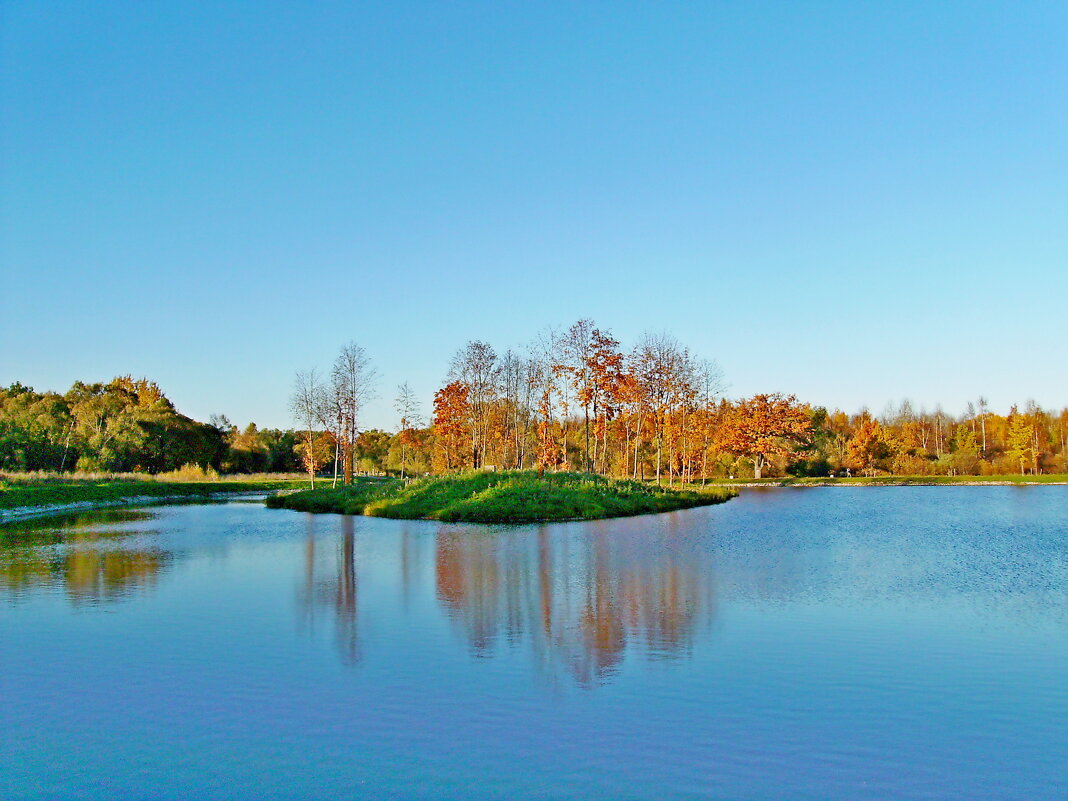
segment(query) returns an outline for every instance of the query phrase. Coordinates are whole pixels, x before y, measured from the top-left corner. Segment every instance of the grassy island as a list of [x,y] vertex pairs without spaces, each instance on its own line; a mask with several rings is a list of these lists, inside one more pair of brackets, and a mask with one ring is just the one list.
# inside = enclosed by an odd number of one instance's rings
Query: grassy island
[[632,481],[613,480],[591,474],[516,472],[476,472],[423,478],[407,484],[398,480],[362,480],[349,487],[309,490],[266,499],[269,507],[314,512],[327,512],[407,519],[430,519],[448,522],[519,523],[601,519],[671,511],[725,502],[738,493],[733,488],[711,487],[705,490],[673,490]]

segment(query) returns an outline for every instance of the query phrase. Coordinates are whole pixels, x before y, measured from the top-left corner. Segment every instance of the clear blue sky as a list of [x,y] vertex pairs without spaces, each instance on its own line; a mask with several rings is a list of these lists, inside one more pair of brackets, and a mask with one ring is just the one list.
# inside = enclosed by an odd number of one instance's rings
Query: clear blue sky
[[363,343],[380,368],[382,396],[366,422],[389,427],[395,385],[408,379],[428,404],[453,352],[468,339],[486,338],[500,349],[525,342],[544,326],[590,316],[629,344],[645,329],[669,330],[697,352],[720,361],[734,396],[777,389],[850,411],[907,398],[956,411],[982,393],[999,409],[1028,398],[1057,407],[1068,403],[1068,5],[1062,2],[480,3],[81,2],[3,2],[0,77],[0,257],[0,380],[64,391],[73,381],[131,373],[156,379],[182,411],[200,419],[219,411],[238,421],[288,426],[287,399],[295,369],[328,364],[347,339]]

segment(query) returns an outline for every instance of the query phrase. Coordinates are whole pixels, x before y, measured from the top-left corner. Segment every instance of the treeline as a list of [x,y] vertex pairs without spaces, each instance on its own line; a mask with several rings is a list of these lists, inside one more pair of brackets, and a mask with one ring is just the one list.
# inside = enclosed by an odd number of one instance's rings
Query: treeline
[[484,340],[469,341],[452,359],[442,386],[434,395],[429,421],[406,383],[396,393],[397,433],[358,432],[361,404],[374,394],[373,372],[362,349],[350,343],[324,381],[314,370],[298,374],[293,403],[302,427],[298,448],[307,469],[314,472],[329,463],[396,474],[457,471],[465,468],[575,470],[668,483],[702,481],[718,477],[865,475],[959,475],[1068,472],[1068,409],[1047,412],[1033,403],[1001,415],[991,412],[982,398],[959,416],[913,408],[908,401],[876,417],[867,411],[852,415],[802,403],[776,392],[729,400],[717,364],[698,357],[669,334],[647,334],[625,350],[609,331],[583,319],[568,328],[543,334],[529,347],[500,352]]
[[8,471],[111,472],[162,473],[191,464],[225,473],[292,472],[303,469],[296,450],[297,436],[293,431],[259,430],[253,423],[241,431],[224,417],[215,417],[208,423],[198,422],[180,413],[154,382],[123,375],[107,383],[76,383],[64,394],[52,392],[40,393],[17,382],[0,391],[0,469]]
[[954,417],[938,407],[933,411],[917,409],[907,400],[875,417],[868,410],[850,416],[840,411],[828,413],[823,408],[811,410],[814,434],[809,455],[786,468],[797,475],[821,475],[846,469],[864,474],[927,475],[997,475],[1039,473],[1068,473],[1068,408],[1045,410],[1033,402],[1011,408],[1006,415],[992,412],[982,397],[975,403],[969,403],[963,414]]
[[294,430],[238,428],[219,415],[204,424],[179,413],[154,382],[123,375],[107,383],[76,383],[65,393],[39,392],[18,383],[0,391],[0,471],[162,472],[192,465],[225,473],[328,471],[348,482],[357,471],[407,476],[475,468],[585,471],[672,484],[728,477],[859,475],[982,475],[1020,473],[1068,473],[1068,409],[1047,410],[1030,403],[995,414],[981,397],[959,415],[913,408],[907,401],[878,415],[825,410],[776,393],[730,400],[716,363],[698,357],[669,334],[646,334],[629,348],[587,319],[542,335],[527,347],[499,351],[485,341],[470,341],[455,354],[427,412],[408,384],[398,387],[394,398],[395,432],[363,428],[365,405],[378,394],[377,375],[365,351],[353,342],[343,347],[330,372],[299,372],[291,400],[297,423]]

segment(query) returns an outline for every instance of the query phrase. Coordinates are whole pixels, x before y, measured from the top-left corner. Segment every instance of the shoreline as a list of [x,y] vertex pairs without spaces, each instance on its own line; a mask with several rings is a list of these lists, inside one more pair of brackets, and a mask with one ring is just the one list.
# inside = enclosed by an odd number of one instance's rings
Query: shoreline
[[756,481],[709,482],[706,486],[749,488],[801,488],[824,487],[898,487],[921,486],[949,487],[958,486],[972,487],[991,486],[1068,486],[1068,480],[1048,481],[972,480],[953,480],[913,479],[899,478],[897,479],[847,479],[843,480],[829,479],[779,479]]
[[27,519],[102,509],[171,504],[181,502],[193,503],[269,495],[271,491],[252,491],[251,490],[217,491],[200,495],[144,495],[106,500],[90,500],[56,504],[29,506],[0,510],[0,525],[16,522]]
[[[37,505],[0,509],[0,525],[36,518],[93,510],[178,503],[210,502],[244,497],[263,498],[273,495],[287,495],[302,491],[296,488],[272,489],[214,490],[203,494],[135,495],[120,498],[78,501],[59,504]],[[706,483],[705,488],[757,489],[762,488],[786,489],[872,487],[942,487],[1023,486],[1027,487],[1050,486],[1068,486],[1068,480],[1048,481],[975,480],[897,479],[855,479],[787,479],[719,481]],[[566,518],[571,522],[589,518]],[[684,489],[692,489],[692,484]],[[562,518],[552,522],[562,522]]]

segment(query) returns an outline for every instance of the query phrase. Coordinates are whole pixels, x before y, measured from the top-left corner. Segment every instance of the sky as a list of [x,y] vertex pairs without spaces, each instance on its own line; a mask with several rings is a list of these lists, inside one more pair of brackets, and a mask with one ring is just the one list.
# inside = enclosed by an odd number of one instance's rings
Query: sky
[[341,345],[353,339],[365,348],[381,374],[365,425],[394,428],[396,386],[408,380],[428,408],[453,353],[470,339],[519,348],[547,328],[589,317],[629,346],[645,331],[669,331],[698,355],[719,361],[733,397],[778,390],[829,408],[880,410],[903,399],[956,412],[983,394],[996,412],[1030,399],[1052,407],[1068,406],[1068,4],[1060,2],[600,2],[125,2],[0,2],[0,381],[54,390],[127,373],[156,380],[181,411],[200,420],[221,412],[240,424],[289,427],[288,399],[296,370],[329,367]]

